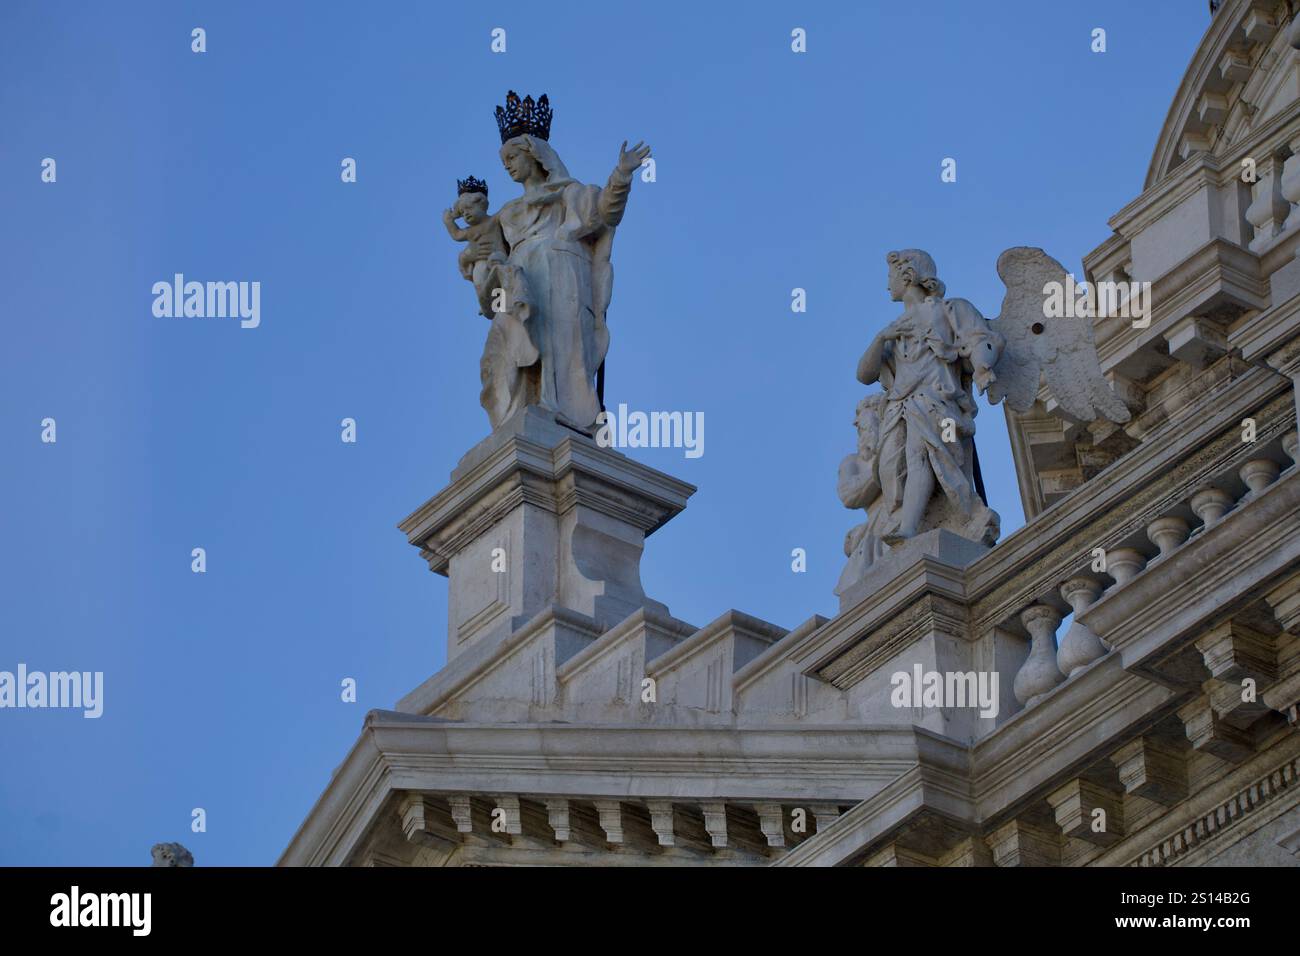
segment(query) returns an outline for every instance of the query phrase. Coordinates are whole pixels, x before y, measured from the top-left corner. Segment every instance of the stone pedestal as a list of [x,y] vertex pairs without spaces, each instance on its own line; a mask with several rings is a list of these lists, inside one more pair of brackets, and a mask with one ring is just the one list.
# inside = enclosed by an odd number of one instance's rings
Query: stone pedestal
[[695,487],[598,445],[590,436],[563,426],[541,408],[527,407],[514,415],[465,456],[451,475],[451,483],[398,525],[435,572],[449,577],[448,661],[474,646],[501,641],[549,605],[567,608],[594,619],[603,630],[643,607],[667,614],[667,607],[645,596],[638,569],[645,538],[684,508]]

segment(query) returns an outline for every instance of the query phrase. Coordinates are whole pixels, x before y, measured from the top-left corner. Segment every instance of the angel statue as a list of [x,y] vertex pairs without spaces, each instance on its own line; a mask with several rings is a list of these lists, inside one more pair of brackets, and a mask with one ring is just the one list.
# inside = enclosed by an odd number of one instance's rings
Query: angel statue
[[603,405],[595,384],[610,342],[605,320],[612,289],[611,251],[615,230],[623,218],[633,176],[651,151],[641,143],[629,149],[624,141],[616,166],[603,188],[575,181],[549,142],[552,111],[546,94],[536,100],[508,91],[505,106],[495,110],[501,140],[500,157],[509,176],[523,187],[523,195],[504,204],[493,217],[506,244],[504,256],[487,226],[480,238],[464,234],[468,244],[461,258],[462,273],[473,282],[480,306],[492,322],[480,363],[481,402],[494,429],[521,408],[536,404],[552,411],[560,422],[590,432]]
[[838,493],[846,508],[867,510],[870,519],[849,532],[845,542],[847,563],[836,591],[841,594],[890,548],[925,531],[942,528],[991,547],[998,537],[1000,520],[974,490],[975,387],[993,403],[1004,400],[1016,411],[1029,411],[1043,381],[1064,415],[1081,422],[1104,416],[1115,422],[1127,421],[1130,414],[1101,374],[1089,320],[1045,320],[1044,301],[1054,281],[1065,287],[1066,269],[1040,249],[1016,247],[1001,254],[996,267],[1007,289],[999,318],[989,321],[966,299],[947,299],[933,259],[918,248],[888,253],[890,298],[903,304],[903,313],[876,335],[857,365],[857,378],[867,386],[879,382],[884,390],[863,400],[857,408],[858,450],[839,465]]

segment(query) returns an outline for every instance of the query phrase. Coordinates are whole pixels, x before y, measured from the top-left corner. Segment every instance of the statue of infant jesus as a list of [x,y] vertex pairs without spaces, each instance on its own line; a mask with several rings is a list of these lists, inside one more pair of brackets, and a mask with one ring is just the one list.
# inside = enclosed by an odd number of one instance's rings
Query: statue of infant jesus
[[[464,180],[458,180],[458,197],[453,207],[444,211],[443,221],[452,240],[469,243],[457,258],[462,276],[473,283],[476,289],[481,289],[491,264],[506,261],[508,252],[503,233],[496,215],[488,215],[488,189],[486,183],[471,176]],[[457,218],[463,219],[467,226],[461,229],[456,223]]]

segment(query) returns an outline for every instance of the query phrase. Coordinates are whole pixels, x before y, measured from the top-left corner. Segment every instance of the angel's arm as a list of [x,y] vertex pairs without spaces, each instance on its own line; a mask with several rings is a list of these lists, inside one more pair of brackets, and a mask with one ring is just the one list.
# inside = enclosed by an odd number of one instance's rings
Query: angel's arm
[[837,486],[837,492],[844,506],[851,509],[866,508],[880,495],[880,488],[873,468],[857,455],[849,455],[840,464]]
[[882,364],[889,359],[892,349],[891,341],[886,336],[887,329],[877,335],[859,361],[857,369],[857,377],[860,382],[869,385],[878,381]]

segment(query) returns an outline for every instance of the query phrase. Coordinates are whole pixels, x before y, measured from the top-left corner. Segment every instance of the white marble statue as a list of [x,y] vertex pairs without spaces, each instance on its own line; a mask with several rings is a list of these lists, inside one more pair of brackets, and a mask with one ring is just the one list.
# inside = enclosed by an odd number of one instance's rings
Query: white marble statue
[[[455,205],[444,211],[443,221],[451,238],[456,241],[469,243],[457,259],[463,277],[474,284],[477,289],[485,286],[489,264],[507,261],[508,251],[497,216],[488,214],[488,191],[486,183],[471,176],[463,181],[458,181],[458,195]],[[485,316],[491,317],[490,302],[482,311]],[[463,219],[466,224],[464,228],[457,226],[456,219]]]
[[616,166],[603,188],[574,180],[548,141],[552,113],[546,96],[521,99],[511,90],[505,108],[497,107],[501,159],[510,177],[523,186],[523,195],[504,204],[496,215],[508,252],[502,257],[494,247],[491,234],[469,241],[461,266],[475,286],[480,306],[493,322],[480,364],[483,404],[493,429],[525,405],[541,405],[567,425],[590,431],[601,408],[594,381],[607,353],[609,337],[605,319],[612,289],[610,254],[615,231],[623,216],[633,175],[650,153],[649,146],[622,144]]
[[967,299],[946,299],[933,259],[922,250],[912,249],[888,253],[889,291],[904,313],[877,334],[859,362],[856,377],[865,384],[881,383],[883,391],[865,398],[857,408],[858,450],[839,465],[838,493],[845,507],[867,510],[870,519],[849,532],[844,545],[849,560],[836,591],[843,591],[888,549],[925,531],[941,528],[990,546],[999,534],[1000,517],[981,500],[974,487],[975,388],[1023,413],[1033,406],[1043,381],[1065,416],[1088,422],[1104,415],[1122,423],[1129,412],[1111,390],[1098,365],[1090,318],[1047,319],[1044,304],[1051,282],[1066,283],[1065,269],[1041,250],[1019,247],[1003,252],[997,267],[1007,289],[1000,317],[989,322]]

